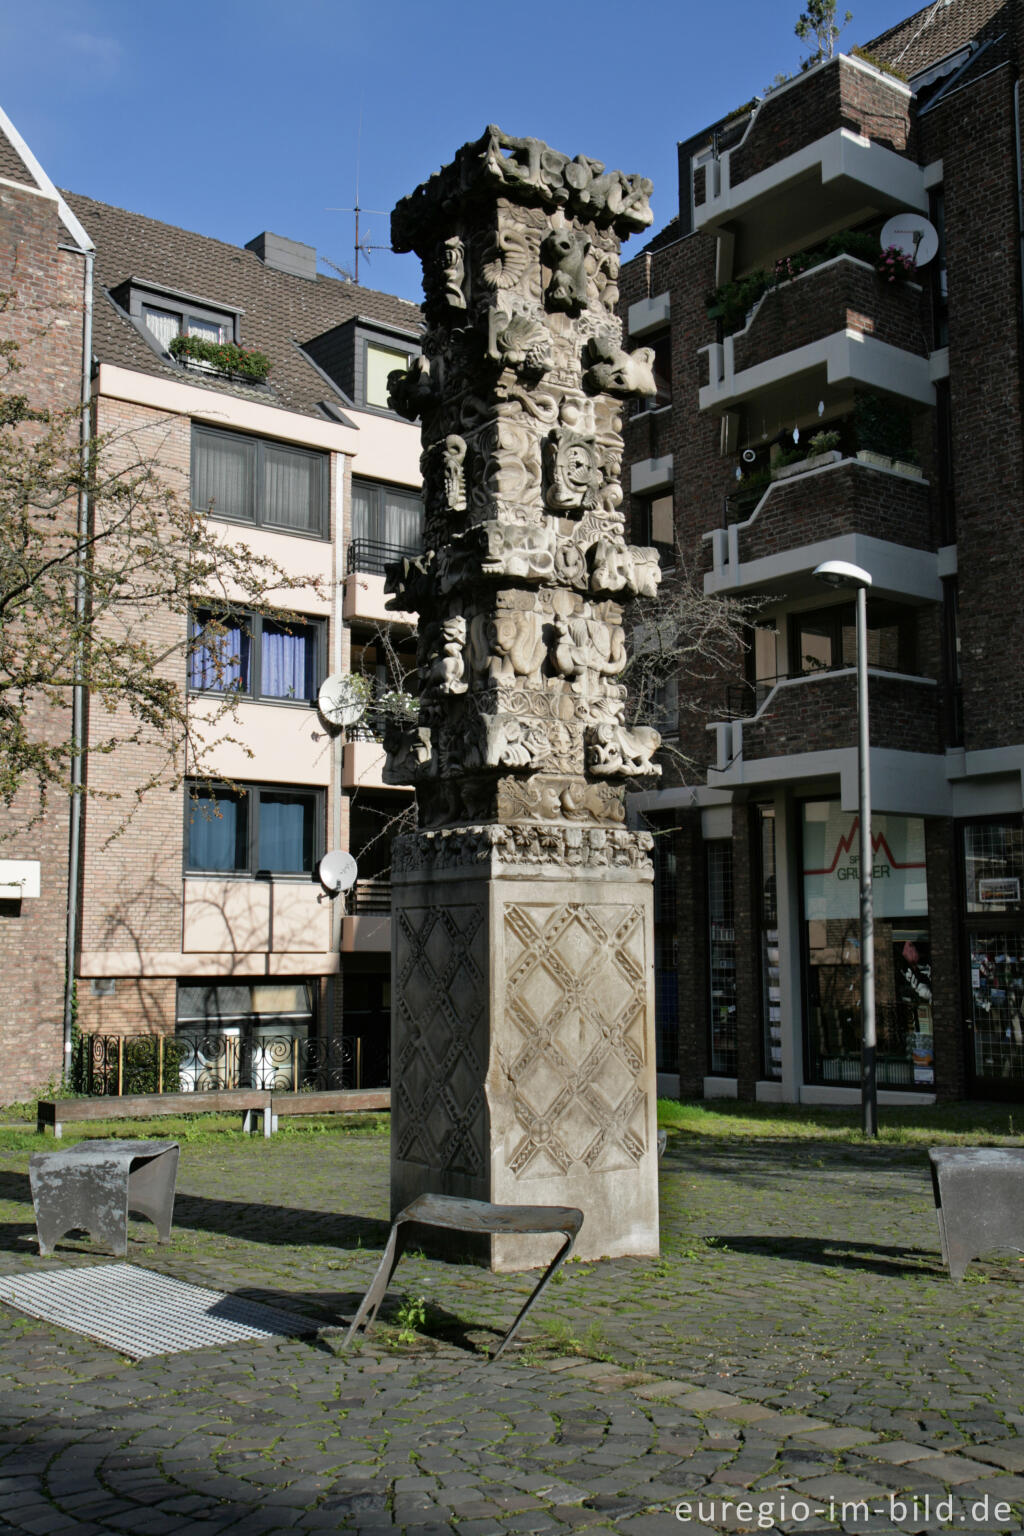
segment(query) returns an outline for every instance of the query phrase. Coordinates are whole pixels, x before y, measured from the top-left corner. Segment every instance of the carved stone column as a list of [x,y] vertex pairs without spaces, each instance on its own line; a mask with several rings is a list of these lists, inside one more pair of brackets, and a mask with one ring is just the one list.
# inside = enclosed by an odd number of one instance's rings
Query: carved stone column
[[[506,1203],[573,1204],[586,1213],[578,1251],[587,1256],[657,1253],[658,1236],[650,838],[625,829],[625,779],[656,772],[657,732],[625,725],[623,603],[658,586],[657,553],[625,545],[621,512],[622,400],[654,391],[651,351],[624,352],[616,308],[620,237],[650,224],[650,183],[491,129],[395,208],[393,248],[417,251],[424,263],[426,333],[423,358],[390,379],[393,408],[422,423],[427,554],[388,571],[392,607],[419,612],[419,722],[388,739],[388,781],[417,786],[421,830],[397,841],[393,852],[392,1201],[396,1211],[422,1192],[452,1193]],[[494,1238],[489,1258],[499,1270],[547,1259],[551,1239]]]

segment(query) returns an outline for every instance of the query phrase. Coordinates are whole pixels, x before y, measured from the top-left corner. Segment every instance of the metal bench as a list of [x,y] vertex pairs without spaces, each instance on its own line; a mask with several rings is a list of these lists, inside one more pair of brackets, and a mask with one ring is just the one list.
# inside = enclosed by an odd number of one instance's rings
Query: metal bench
[[427,1194],[417,1198],[395,1217],[380,1264],[348,1330],[344,1343],[347,1349],[361,1325],[368,1331],[375,1318],[402,1253],[409,1226],[413,1224],[429,1225],[472,1234],[514,1234],[561,1233],[565,1240],[490,1359],[496,1361],[514,1337],[527,1314],[537,1301],[557,1270],[571,1253],[584,1218],[580,1210],[572,1207],[496,1205],[473,1199]]
[[271,1136],[271,1094],[269,1090],[238,1089],[163,1094],[115,1095],[80,1099],[40,1100],[37,1105],[37,1132],[42,1134],[49,1125],[55,1138],[61,1138],[64,1123],[131,1118],[146,1118],[157,1115],[187,1115],[199,1113],[243,1113],[243,1131],[249,1132],[255,1128],[257,1115],[262,1116],[264,1137]]
[[126,1256],[128,1215],[130,1210],[155,1222],[159,1243],[170,1240],[179,1144],[172,1141],[112,1140],[94,1139],[60,1151],[33,1154],[30,1159],[29,1176],[41,1256],[51,1254],[58,1241],[69,1231],[84,1230],[118,1257]]
[[953,1281],[961,1280],[969,1262],[983,1253],[1004,1247],[1024,1253],[1024,1150],[993,1148],[933,1148],[929,1150],[935,1203],[943,1257]]

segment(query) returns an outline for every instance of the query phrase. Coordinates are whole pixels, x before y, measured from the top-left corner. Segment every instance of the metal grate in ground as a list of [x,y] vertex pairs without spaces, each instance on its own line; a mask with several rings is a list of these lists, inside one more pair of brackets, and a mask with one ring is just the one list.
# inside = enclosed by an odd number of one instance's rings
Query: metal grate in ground
[[189,1284],[125,1263],[51,1270],[23,1277],[0,1276],[0,1299],[33,1316],[80,1333],[134,1358],[190,1350],[239,1341],[315,1334],[318,1325],[311,1320],[267,1306]]

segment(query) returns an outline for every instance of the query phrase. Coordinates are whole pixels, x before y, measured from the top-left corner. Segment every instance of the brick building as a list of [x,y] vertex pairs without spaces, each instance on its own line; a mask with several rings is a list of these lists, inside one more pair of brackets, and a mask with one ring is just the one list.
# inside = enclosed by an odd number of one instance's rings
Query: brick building
[[[819,63],[679,145],[679,214],[622,272],[623,311],[634,343],[654,346],[664,388],[627,426],[630,513],[634,542],[676,546],[699,562],[705,591],[760,601],[735,675],[716,674],[703,699],[710,728],[680,712],[676,743],[693,761],[687,782],[635,798],[635,807],[658,831],[659,1069],[686,1094],[843,1104],[859,1098],[860,1011],[854,594],[829,590],[811,575],[821,561],[843,559],[871,573],[868,629],[880,1101],[1024,1095],[1024,607],[1014,577],[1023,557],[1021,70],[1024,10],[1015,0],[933,2],[853,55]],[[912,270],[879,271],[885,229],[885,243],[919,240]]]
[[[3,875],[26,863],[31,882],[0,902],[0,1102],[23,1098],[60,1073],[67,914],[72,913],[77,1027],[95,1037],[176,1033],[207,1037],[181,1068],[183,1078],[229,1081],[273,1070],[278,1087],[341,1068],[342,1052],[327,1046],[344,1036],[344,1082],[386,1082],[389,993],[388,841],[409,793],[383,784],[378,697],[402,692],[403,671],[414,668],[410,624],[384,609],[383,563],[421,547],[419,432],[387,407],[386,374],[419,351],[419,310],[403,301],[318,273],[312,248],[266,232],[240,248],[52,188],[9,122],[0,119],[0,287],[63,317],[36,353],[26,346],[22,389],[39,403],[72,402],[82,395],[82,302],[92,266],[90,367],[85,371],[92,429],[113,436],[111,454],[140,455],[156,464],[162,481],[208,512],[224,541],[241,540],[291,573],[321,579],[286,593],[283,616],[197,599],[192,612],[147,618],[168,650],[167,670],[188,690],[190,717],[201,724],[231,694],[234,709],[205,768],[214,778],[175,784],[173,762],[121,831],[135,788],[162,768],[157,746],[86,754],[80,832],[69,837],[68,808],[53,795],[44,824],[27,828],[27,804],[6,811]],[[364,720],[343,730],[317,707],[323,681],[356,675],[366,679],[372,706]],[[253,347],[271,362],[263,381],[228,373],[219,362],[178,353],[176,337]],[[319,861],[329,849],[354,853],[360,876],[348,895],[333,894],[318,878]],[[111,733],[111,720],[94,705],[85,730],[93,747]],[[80,877],[69,886],[69,847],[78,850]],[[71,729],[59,711],[49,728]]]

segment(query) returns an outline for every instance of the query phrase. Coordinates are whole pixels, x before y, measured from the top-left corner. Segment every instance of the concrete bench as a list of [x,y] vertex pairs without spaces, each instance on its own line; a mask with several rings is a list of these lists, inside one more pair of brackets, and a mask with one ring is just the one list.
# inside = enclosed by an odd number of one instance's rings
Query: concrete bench
[[59,1240],[69,1231],[84,1230],[118,1256],[126,1256],[129,1210],[146,1217],[156,1224],[159,1242],[169,1242],[171,1228],[179,1150],[178,1142],[92,1139],[63,1151],[32,1154],[29,1173],[40,1255],[50,1255]]
[[1024,1150],[995,1148],[933,1148],[929,1150],[935,1203],[943,1257],[952,1280],[960,1282],[969,1262],[981,1254],[1005,1247],[1024,1253]]
[[565,1240],[490,1359],[496,1361],[514,1337],[526,1315],[539,1298],[556,1271],[570,1254],[584,1219],[580,1209],[570,1207],[497,1205],[472,1199],[426,1193],[416,1199],[395,1217],[379,1267],[352,1321],[343,1346],[347,1348],[362,1325],[367,1333],[375,1318],[403,1250],[409,1227],[417,1225],[429,1225],[472,1234],[562,1234]]
[[157,1115],[186,1115],[200,1113],[242,1113],[244,1132],[255,1130],[255,1115],[262,1114],[264,1136],[270,1137],[272,1129],[271,1091],[238,1089],[187,1093],[127,1095],[112,1095],[94,1098],[39,1101],[37,1105],[37,1132],[43,1133],[49,1125],[55,1138],[62,1137],[64,1124],[127,1118],[146,1118]]
[[358,1090],[331,1090],[307,1092],[273,1092],[272,1097],[272,1130],[277,1131],[279,1116],[302,1116],[381,1111],[390,1110],[391,1100],[390,1089]]

